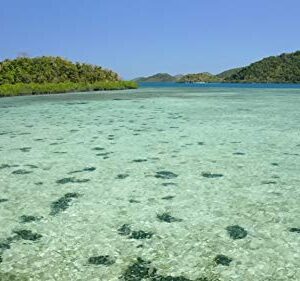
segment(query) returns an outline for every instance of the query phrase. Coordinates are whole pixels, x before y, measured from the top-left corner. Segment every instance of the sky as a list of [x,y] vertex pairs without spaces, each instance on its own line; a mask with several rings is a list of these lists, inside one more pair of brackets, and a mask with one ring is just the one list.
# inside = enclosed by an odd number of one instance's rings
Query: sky
[[176,74],[206,72],[217,73],[235,67],[243,66],[267,56],[300,50],[300,0],[294,0],[25,0],[0,0],[0,59],[13,58],[25,52],[31,57],[44,55],[61,56],[74,61],[85,62],[100,65],[118,72],[125,80],[161,72]]

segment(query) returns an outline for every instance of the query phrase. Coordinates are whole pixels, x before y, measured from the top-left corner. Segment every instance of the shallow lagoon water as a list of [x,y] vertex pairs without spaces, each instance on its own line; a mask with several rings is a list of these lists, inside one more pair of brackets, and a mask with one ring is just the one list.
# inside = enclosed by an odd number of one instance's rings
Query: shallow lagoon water
[[259,281],[300,280],[300,203],[300,137],[299,133],[300,115],[300,89],[194,88],[142,88],[138,90],[7,98],[0,99],[0,280],[132,280],[177,281],[194,280],[209,281],[254,280]]

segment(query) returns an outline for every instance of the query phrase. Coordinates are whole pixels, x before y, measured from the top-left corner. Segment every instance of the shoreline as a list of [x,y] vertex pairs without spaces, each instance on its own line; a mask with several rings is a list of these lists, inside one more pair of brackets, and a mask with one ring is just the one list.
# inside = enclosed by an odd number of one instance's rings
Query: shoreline
[[0,85],[0,98],[9,97],[19,96],[40,95],[65,94],[75,92],[85,92],[102,91],[119,90],[138,89],[138,84],[131,81],[106,81],[108,82],[84,83],[74,83],[70,82],[60,83],[43,83],[45,84],[32,83],[24,84],[26,83],[10,84],[6,84]]

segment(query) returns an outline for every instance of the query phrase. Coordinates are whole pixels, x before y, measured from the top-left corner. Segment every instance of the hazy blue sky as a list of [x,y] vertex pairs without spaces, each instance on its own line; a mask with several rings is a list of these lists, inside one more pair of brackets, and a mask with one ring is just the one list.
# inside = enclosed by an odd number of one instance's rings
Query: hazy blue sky
[[160,72],[168,72],[172,74],[208,71],[214,73],[238,66],[242,66],[265,56],[300,50],[300,0],[141,0],[0,0],[0,59],[16,57],[20,52],[27,52],[30,56],[51,55],[63,56],[72,60],[97,64],[118,71],[125,79]]

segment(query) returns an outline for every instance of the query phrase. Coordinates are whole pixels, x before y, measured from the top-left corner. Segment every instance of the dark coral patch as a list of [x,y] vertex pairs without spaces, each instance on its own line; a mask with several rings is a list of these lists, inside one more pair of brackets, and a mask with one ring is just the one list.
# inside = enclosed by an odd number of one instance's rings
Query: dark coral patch
[[127,174],[118,174],[116,177],[116,179],[125,179],[126,178],[130,176]]
[[58,200],[51,203],[51,210],[50,215],[54,216],[61,212],[66,210],[70,205],[73,200],[80,197],[80,194],[76,193],[67,193],[62,197],[58,199]]
[[96,170],[96,168],[94,167],[87,167],[81,170],[76,170],[68,173],[71,174],[83,172],[92,172]]
[[14,230],[16,231],[12,231],[17,235],[17,238],[25,240],[36,241],[40,239],[41,237],[42,239],[42,235],[37,233],[34,233],[30,230]]
[[38,166],[30,164],[26,164],[28,165],[24,165],[30,168],[35,169],[40,168]]
[[[128,266],[128,267],[120,278],[120,280],[127,281],[140,281],[144,280],[159,281],[192,281],[182,276],[172,277],[174,276],[164,276],[157,274],[157,270],[153,265],[152,267],[151,262],[143,260],[142,258],[138,257],[137,259],[132,265]],[[196,280],[203,281],[209,281],[209,279],[203,278],[199,279]]]
[[291,228],[288,230],[291,232],[297,233],[300,233],[300,228],[293,228],[295,227]]
[[9,243],[7,242],[0,242],[0,251],[2,251],[7,250],[11,248]]
[[29,281],[30,279],[27,274],[20,274],[16,275],[8,272],[0,271],[0,280],[3,281]]
[[155,233],[150,232],[146,232],[142,230],[137,230],[139,231],[132,231],[129,237],[131,239],[141,240],[142,239],[151,239],[154,234]]
[[34,184],[38,186],[43,185],[43,182],[37,182]]
[[0,170],[8,168],[12,167],[11,166],[7,164],[1,164],[0,166]]
[[131,162],[139,163],[143,162],[147,162],[147,159],[135,159]]
[[100,265],[109,266],[115,263],[115,259],[111,257],[108,255],[100,255],[102,256],[97,256],[91,257],[88,259],[88,263],[94,265]]
[[169,186],[175,186],[178,184],[171,182],[166,182],[161,184],[163,185],[161,186],[166,186],[164,187]]
[[130,199],[129,202],[130,203],[140,203],[140,201],[134,199]]
[[101,151],[105,150],[105,148],[99,147],[95,147],[91,150]]
[[214,262],[218,265],[229,266],[232,261],[232,259],[224,255],[218,255],[214,258]]
[[105,152],[103,153],[99,153],[95,155],[98,156],[108,157],[109,154],[111,154],[111,152]]
[[172,216],[168,213],[161,213],[163,214],[158,214],[157,217],[160,221],[169,223],[176,222],[181,222],[182,220],[183,219],[176,218]]
[[8,199],[3,198],[1,199],[0,197],[0,203],[3,203],[8,201]]
[[131,234],[131,228],[129,224],[125,224],[123,225],[119,228],[118,229],[118,233],[123,236],[126,236]]
[[63,178],[59,180],[58,180],[55,182],[59,184],[63,184],[72,183],[73,182],[75,178],[73,176],[72,178],[70,177],[68,178]]
[[238,239],[242,239],[246,237],[248,233],[247,232],[244,228],[238,225],[232,225],[234,226],[230,226],[226,227],[227,232],[230,237],[231,238],[235,240]]
[[63,178],[59,180],[56,181],[56,183],[60,184],[75,183],[84,183],[90,181],[89,179],[77,179],[74,177],[71,177],[67,178]]
[[0,170],[10,168],[17,167],[20,165],[13,165],[5,164],[1,164],[0,166]]
[[20,170],[16,170],[12,172],[12,174],[21,175],[29,174],[33,172],[32,171],[28,171],[23,169],[18,169]]
[[218,178],[223,177],[223,174],[216,173],[204,172],[202,174],[203,177],[208,178]]
[[26,215],[22,215],[21,217],[20,215],[20,222],[23,223],[27,223],[41,220],[41,217],[34,216],[28,215],[30,216]]
[[85,171],[87,172],[91,172],[96,170],[96,168],[94,167],[87,167],[82,170],[82,171],[86,172]]
[[144,239],[150,239],[155,234],[151,232],[146,232],[142,230],[135,231],[131,230],[131,228],[129,224],[125,224],[118,228],[118,231],[119,235],[126,236],[128,236],[128,238],[133,239],[139,240]]
[[162,197],[161,199],[164,200],[171,200],[176,197],[174,196],[169,195],[169,196]]
[[168,171],[158,171],[160,172],[156,172],[155,176],[156,178],[165,179],[172,179],[178,177],[178,175],[172,172]]
[[24,147],[19,149],[21,150],[19,151],[25,152],[29,152],[31,149],[31,147]]
[[136,261],[136,262],[129,266],[123,274],[120,279],[126,281],[139,281],[150,278],[155,277],[156,273],[157,270],[153,267],[152,267],[150,262],[146,261],[145,262],[142,258],[138,257]]
[[262,181],[262,184],[266,185],[277,184],[277,182],[275,181]]

